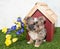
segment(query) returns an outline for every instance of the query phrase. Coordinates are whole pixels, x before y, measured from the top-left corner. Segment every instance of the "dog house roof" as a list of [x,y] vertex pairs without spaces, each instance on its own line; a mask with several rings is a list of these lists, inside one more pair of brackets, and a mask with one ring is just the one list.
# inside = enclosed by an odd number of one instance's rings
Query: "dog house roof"
[[37,9],[42,13],[54,24],[56,20],[57,17],[55,13],[50,9],[46,3],[42,2],[37,2],[35,5],[26,16],[26,17],[30,16],[29,17],[33,15],[33,14]]

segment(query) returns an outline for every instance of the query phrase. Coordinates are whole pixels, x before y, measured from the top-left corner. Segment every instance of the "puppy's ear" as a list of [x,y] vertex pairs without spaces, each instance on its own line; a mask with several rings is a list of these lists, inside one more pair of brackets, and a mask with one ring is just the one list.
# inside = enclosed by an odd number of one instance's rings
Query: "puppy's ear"
[[43,17],[43,20],[46,21],[46,19],[47,18]]
[[41,16],[38,18],[39,20],[40,21],[43,23],[46,21],[45,17]]
[[41,16],[37,19],[42,20],[46,21],[44,20],[46,20],[45,17]]

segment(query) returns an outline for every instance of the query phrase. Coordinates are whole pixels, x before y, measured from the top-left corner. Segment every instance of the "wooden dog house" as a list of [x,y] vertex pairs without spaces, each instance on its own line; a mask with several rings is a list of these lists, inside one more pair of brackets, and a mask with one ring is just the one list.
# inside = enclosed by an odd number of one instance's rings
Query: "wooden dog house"
[[[56,19],[57,18],[55,13],[50,9],[46,3],[42,2],[37,2],[33,8],[31,10],[26,16],[27,17],[31,17],[31,16],[35,18],[39,18],[39,16],[44,16],[46,19],[45,28],[46,26],[47,34],[46,39],[47,41],[51,41],[53,38],[54,30],[54,26]],[[29,35],[27,33],[27,38],[29,41]]]

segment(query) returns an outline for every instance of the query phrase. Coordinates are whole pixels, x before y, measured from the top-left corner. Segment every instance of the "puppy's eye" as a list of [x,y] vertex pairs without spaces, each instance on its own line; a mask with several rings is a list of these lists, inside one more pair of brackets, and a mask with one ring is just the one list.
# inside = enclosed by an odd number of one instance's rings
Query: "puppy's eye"
[[37,21],[36,24],[38,23]]
[[35,25],[35,24],[36,23],[32,24]]

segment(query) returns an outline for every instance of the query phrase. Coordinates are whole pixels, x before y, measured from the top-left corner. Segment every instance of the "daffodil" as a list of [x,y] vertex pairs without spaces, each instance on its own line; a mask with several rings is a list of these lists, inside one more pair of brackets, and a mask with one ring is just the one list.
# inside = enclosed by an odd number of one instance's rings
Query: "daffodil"
[[6,37],[6,39],[11,39],[11,35],[9,34],[7,34]]
[[6,33],[8,29],[9,28],[5,27],[3,29],[2,27],[2,32],[5,33]]
[[16,42],[18,39],[19,38],[14,38],[13,37],[12,42]]
[[5,42],[6,46],[10,46],[12,43],[13,42],[9,39],[5,39],[7,40]]
[[16,29],[22,28],[21,27],[21,23],[19,22],[17,22],[16,26],[17,28]]

